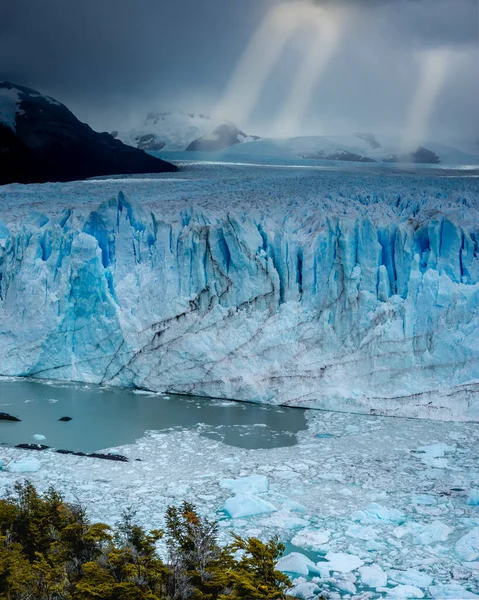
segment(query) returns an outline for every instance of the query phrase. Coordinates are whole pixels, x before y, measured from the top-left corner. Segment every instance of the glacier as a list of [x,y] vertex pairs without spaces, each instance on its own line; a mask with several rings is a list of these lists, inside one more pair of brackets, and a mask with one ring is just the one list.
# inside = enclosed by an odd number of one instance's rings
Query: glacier
[[479,222],[477,204],[479,185],[477,177],[425,177],[388,170],[345,175],[329,169],[238,169],[199,164],[187,173],[148,179],[124,178],[38,186],[3,186],[0,196],[0,374],[127,386],[156,391],[324,409],[408,417],[469,420],[479,419]]

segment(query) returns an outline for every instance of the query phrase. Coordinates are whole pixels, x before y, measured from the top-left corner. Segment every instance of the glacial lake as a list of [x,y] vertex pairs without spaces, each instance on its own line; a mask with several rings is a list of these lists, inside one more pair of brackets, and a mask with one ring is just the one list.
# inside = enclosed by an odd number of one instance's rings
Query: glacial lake
[[[164,431],[174,428],[195,429],[205,436],[232,446],[250,449],[287,447],[297,444],[296,433],[307,428],[304,410],[300,409],[269,406],[232,401],[174,395],[152,394],[128,389],[104,387],[94,385],[42,382],[25,379],[0,380],[0,411],[20,418],[20,422],[0,420],[0,444],[9,446],[24,443],[40,443],[56,449],[90,452],[132,443],[150,430]],[[72,417],[69,422],[58,421],[63,417]],[[45,436],[45,439],[35,439],[36,435]]]

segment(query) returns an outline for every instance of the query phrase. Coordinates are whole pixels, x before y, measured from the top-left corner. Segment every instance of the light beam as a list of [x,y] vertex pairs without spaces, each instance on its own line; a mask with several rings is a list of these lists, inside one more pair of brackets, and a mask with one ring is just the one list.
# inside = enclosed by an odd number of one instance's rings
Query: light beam
[[419,55],[420,71],[420,82],[411,104],[407,126],[402,137],[402,152],[406,154],[416,151],[427,139],[430,121],[438,98],[445,84],[452,56],[450,50],[444,49],[436,49],[423,52]]
[[314,29],[314,40],[295,78],[289,95],[279,114],[275,129],[280,137],[289,137],[297,134],[303,117],[308,108],[315,89],[325,72],[338,48],[342,34],[343,18],[339,10],[325,9],[321,7],[313,7],[307,24]]
[[219,119],[224,118],[235,120],[241,126],[246,123],[257,102],[265,81],[278,59],[288,41],[296,29],[302,17],[303,3],[299,4],[282,4],[270,11],[262,23],[256,31],[244,52],[222,99],[215,110],[215,117]]

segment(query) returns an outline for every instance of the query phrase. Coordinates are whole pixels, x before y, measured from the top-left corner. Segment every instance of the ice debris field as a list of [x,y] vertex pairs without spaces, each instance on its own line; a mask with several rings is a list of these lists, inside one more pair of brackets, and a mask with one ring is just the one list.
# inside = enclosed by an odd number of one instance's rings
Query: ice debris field
[[273,165],[193,164],[173,176],[105,179],[59,184],[3,186],[0,190],[0,366],[2,375],[102,383],[165,392],[384,415],[466,420],[478,420],[479,300],[478,172],[431,168],[355,167],[282,163]]
[[201,429],[150,432],[134,444],[109,449],[127,456],[131,462],[121,463],[58,454],[52,451],[34,452],[3,447],[0,454],[3,465],[0,478],[0,496],[4,496],[16,480],[26,477],[42,490],[53,484],[70,499],[82,502],[92,518],[114,524],[127,506],[136,509],[139,522],[148,528],[162,526],[166,506],[189,499],[204,514],[220,520],[223,542],[228,542],[230,531],[267,538],[277,534],[286,544],[286,552],[277,565],[294,580],[294,594],[301,599],[315,598],[321,593],[331,598],[354,598],[361,600],[380,598],[479,598],[479,453],[476,424],[391,418],[318,411],[307,411],[308,429],[297,434],[297,446],[252,450],[237,448],[201,436]]

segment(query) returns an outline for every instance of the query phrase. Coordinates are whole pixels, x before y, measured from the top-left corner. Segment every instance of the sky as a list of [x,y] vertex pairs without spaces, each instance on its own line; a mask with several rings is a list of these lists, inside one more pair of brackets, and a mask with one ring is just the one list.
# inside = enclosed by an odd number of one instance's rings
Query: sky
[[479,139],[479,0],[0,0],[0,78],[32,87],[65,103],[82,120],[100,130],[125,129],[143,119],[148,111],[177,109],[213,113],[232,120],[249,133],[263,135],[304,135],[346,133],[355,131],[392,132],[419,131],[435,140]]

